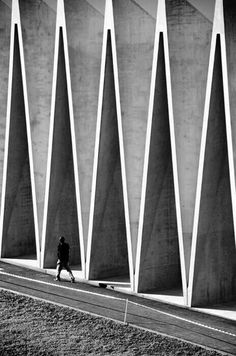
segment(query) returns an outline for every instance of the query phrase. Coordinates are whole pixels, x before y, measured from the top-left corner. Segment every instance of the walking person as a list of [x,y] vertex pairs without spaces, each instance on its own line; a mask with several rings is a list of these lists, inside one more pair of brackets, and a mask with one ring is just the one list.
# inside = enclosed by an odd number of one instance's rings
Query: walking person
[[57,264],[57,272],[56,279],[54,280],[60,281],[60,274],[63,268],[65,268],[68,272],[70,276],[72,284],[73,283],[75,282],[75,277],[74,277],[70,267],[69,264],[69,251],[70,247],[68,243],[65,242],[65,239],[62,235],[59,239],[59,242],[57,250],[57,255],[58,259]]

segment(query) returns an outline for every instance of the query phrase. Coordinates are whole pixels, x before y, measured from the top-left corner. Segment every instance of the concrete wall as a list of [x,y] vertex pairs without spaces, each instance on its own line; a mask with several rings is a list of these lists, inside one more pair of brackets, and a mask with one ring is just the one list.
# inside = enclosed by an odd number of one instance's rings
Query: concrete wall
[[236,2],[227,0],[229,1],[224,1],[224,8],[225,30],[226,43],[227,61],[228,71],[229,75],[228,79],[229,83],[229,91],[230,107],[232,122],[232,134],[234,153],[234,164],[236,164],[236,104],[235,100],[236,92],[236,65],[235,61],[236,51],[236,35],[235,37],[236,29]]
[[[120,90],[123,129],[126,170],[131,230],[133,257],[134,264],[136,257],[137,237],[138,233],[139,215],[143,168],[148,108],[153,54],[156,13],[150,14],[136,2],[131,0],[117,0],[113,2],[114,6],[114,16],[116,36],[118,69]],[[155,0],[154,8],[157,3]]]
[[63,43],[62,30],[60,30],[57,79],[56,90],[55,108],[54,125],[51,163],[50,182],[48,207],[46,233],[45,251],[44,260],[44,267],[55,267],[57,258],[57,246],[59,237],[62,235],[70,245],[70,264],[81,264],[79,237],[77,208],[75,188],[75,184],[73,160],[72,149],[71,130],[68,99],[68,93],[66,79],[65,61]]
[[2,257],[16,257],[30,255],[36,255],[36,246],[34,226],[34,222],[31,187],[29,158],[26,125],[25,106],[23,92],[22,75],[20,59],[18,33],[17,27],[15,24],[15,39],[13,61],[13,77],[12,82],[11,105],[10,119],[9,140],[7,167],[7,176],[5,196],[5,207],[3,225],[3,244]]
[[160,34],[160,38],[156,78],[156,82],[151,135],[149,158],[146,193],[144,219],[143,227],[139,277],[138,286],[138,291],[143,292],[149,290],[160,290],[181,287],[180,257],[179,255],[177,226],[172,163],[169,120],[164,57],[163,34]]
[[[55,73],[57,84],[49,194],[49,202],[45,201],[46,173],[50,119],[57,0],[19,0],[21,18],[17,20],[22,28],[29,108],[37,208],[39,224],[39,240],[42,235],[43,207],[48,205],[45,247],[45,265],[54,266],[56,259],[56,247],[59,235],[65,234],[74,252],[72,263],[80,263],[79,233],[75,192],[74,163],[78,168],[86,255],[91,192],[99,87],[105,0],[97,1],[75,0],[65,0],[65,29],[68,37],[69,65],[72,84],[72,95],[75,120],[75,134],[78,162],[73,162],[68,102],[71,89],[66,86],[64,55],[61,47],[59,59],[59,72]],[[195,0],[166,0],[167,24],[175,132],[186,269],[188,275],[191,246],[204,107],[209,66],[209,58],[213,25],[209,11],[205,13]],[[152,66],[157,0],[113,0],[124,145],[124,150],[132,244],[133,261],[135,265],[141,196],[141,192]],[[232,299],[235,274],[235,250],[230,199],[236,199],[229,191],[228,166],[225,133],[224,109],[218,101],[222,100],[222,85],[227,91],[227,83],[222,84],[220,64],[218,57],[214,76],[202,189],[198,235],[193,286],[193,304],[206,303],[216,300]],[[128,261],[118,133],[110,52],[107,63],[98,164],[98,177],[95,195],[95,209],[91,256],[91,278],[128,274]],[[179,266],[172,177],[166,121],[157,121],[154,116],[153,135],[151,139],[150,164],[148,174],[148,192],[145,207],[145,236],[141,259],[142,282],[144,289],[155,287],[160,270],[158,262],[163,257],[170,269],[168,261],[172,257],[175,266],[170,274],[175,276],[179,284]],[[30,172],[25,116],[18,47],[15,43],[15,57],[11,108],[9,141],[6,188],[3,192],[6,198],[2,210],[3,233],[1,238],[2,256],[21,255],[19,240],[25,241],[30,253],[35,253]],[[8,68],[9,62],[10,9],[0,0],[0,181],[1,187],[5,136]],[[232,118],[234,162],[236,158],[235,136],[236,132],[235,119],[235,37],[235,3],[229,0],[224,2],[224,15],[226,30],[227,67],[229,79],[230,113]],[[167,117],[164,79],[157,79],[155,111],[160,113],[163,120]],[[223,23],[221,17],[216,16],[214,20],[221,32]],[[161,241],[154,238],[158,230],[165,238]],[[144,261],[149,252],[153,259],[150,265]],[[144,285],[147,270],[151,271],[148,283]],[[151,248],[157,251],[157,260],[152,254]],[[17,231],[21,231],[25,237],[20,239]],[[12,2],[14,9],[18,2]],[[164,222],[159,227],[157,221]],[[220,288],[217,278],[222,282]],[[166,142],[164,147],[159,142]]]
[[214,303],[235,299],[236,295],[236,255],[230,186],[229,173],[229,165],[227,147],[224,98],[223,93],[222,67],[220,49],[220,38],[218,34],[217,38],[210,105],[206,146],[201,196],[195,264],[193,285],[192,306]]
[[90,269],[89,278],[93,279],[100,278],[122,276],[129,276],[128,258],[124,209],[121,172],[120,151],[117,120],[114,80],[111,46],[110,31],[108,33],[106,61],[104,85],[102,112],[99,149],[96,187],[91,251],[90,262]]
[[[85,248],[87,245],[88,225],[91,194],[94,149],[98,99],[101,58],[104,17],[104,13],[100,13],[96,8],[92,6],[86,1],[81,1],[67,0],[65,3],[65,11],[68,40],[73,102],[75,122],[75,130],[80,181],[81,201]],[[104,5],[104,0],[99,1]]]
[[176,140],[176,148],[178,168],[180,196],[185,254],[186,271],[188,276],[191,247],[196,188],[203,117],[209,59],[212,28],[212,23],[198,9],[194,7],[186,0],[167,0],[166,5],[168,34],[172,88],[174,117]]
[[[20,0],[19,2],[24,50],[27,84],[30,116],[32,144],[34,163],[34,171],[36,190],[38,211],[39,231],[39,235],[41,240],[45,189],[47,160],[50,114],[52,83],[53,60],[54,52],[55,28],[56,15],[55,11],[42,0]],[[50,0],[51,4],[56,3],[56,0]]]
[[[0,90],[0,186],[2,186],[3,166],[4,155],[5,135],[6,122],[7,102],[8,84],[9,62],[10,40],[11,11],[12,10],[1,1],[0,0],[0,81],[1,85]],[[2,193],[2,189],[0,189],[0,197]]]

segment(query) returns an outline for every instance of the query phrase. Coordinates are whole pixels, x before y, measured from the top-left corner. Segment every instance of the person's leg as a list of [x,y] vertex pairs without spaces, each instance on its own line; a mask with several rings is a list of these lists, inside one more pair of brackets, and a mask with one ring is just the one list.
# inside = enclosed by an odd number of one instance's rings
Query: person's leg
[[75,277],[74,277],[68,262],[66,264],[65,262],[65,266],[64,264],[66,270],[67,270],[70,276],[72,282],[75,282]]
[[56,267],[57,271],[56,280],[60,281],[60,274],[63,268],[63,266],[62,262],[58,260],[57,263],[57,269]]

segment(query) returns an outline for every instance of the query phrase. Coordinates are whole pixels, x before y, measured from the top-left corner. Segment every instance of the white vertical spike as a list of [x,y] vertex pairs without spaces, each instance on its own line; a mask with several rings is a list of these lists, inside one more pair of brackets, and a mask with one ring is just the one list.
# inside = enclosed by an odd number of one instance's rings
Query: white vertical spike
[[12,89],[13,67],[14,46],[15,34],[15,27],[16,19],[15,8],[12,3],[11,20],[11,24],[10,47],[9,64],[8,87],[7,104],[6,123],[5,144],[4,153],[3,176],[2,187],[1,204],[0,227],[0,259],[2,256],[3,230],[4,213],[5,207],[5,199],[6,187],[7,171],[8,153],[9,141],[10,121],[11,99]]
[[89,215],[88,238],[87,246],[86,269],[86,277],[88,280],[90,268],[90,262],[92,241],[93,225],[94,211],[95,205],[96,183],[97,177],[98,159],[99,147],[99,143],[101,127],[102,108],[105,74],[106,53],[107,47],[107,43],[108,25],[107,25],[109,14],[107,15],[108,8],[107,7],[107,3],[106,1],[105,11],[105,15],[103,33],[102,52],[101,61],[100,78],[98,100],[97,118],[96,129],[95,143],[94,150],[94,154],[93,171],[91,192],[90,211]]
[[68,45],[66,25],[64,4],[64,0],[59,0],[60,6],[60,10],[62,17],[62,28],[64,48],[65,60],[66,71],[67,87],[68,92],[69,112],[70,118],[71,136],[72,146],[73,162],[73,166],[75,181],[76,198],[77,206],[78,225],[79,231],[80,245],[81,261],[83,278],[85,278],[85,259],[84,242],[82,221],[80,193],[79,176],[78,171],[79,173],[78,161],[77,156],[76,141],[74,121],[74,116],[72,94],[71,80],[69,60]]
[[178,234],[179,248],[180,260],[181,272],[182,284],[184,301],[187,305],[187,283],[186,274],[185,257],[183,240],[182,223],[180,203],[180,198],[178,176],[177,160],[176,151],[175,133],[174,120],[173,108],[172,95],[171,81],[170,62],[169,55],[168,36],[166,18],[165,0],[161,0],[163,3],[163,15],[165,30],[163,33],[165,58],[166,74],[167,87],[168,105],[169,114],[170,132],[171,145],[172,157],[173,173],[174,181],[175,197],[176,211],[177,222]]
[[40,266],[40,256],[39,235],[38,222],[37,207],[36,194],[33,163],[33,156],[31,136],[30,120],[26,76],[24,54],[22,33],[19,6],[19,0],[12,0],[12,8],[11,31],[10,58],[9,75],[8,95],[7,114],[6,134],[5,149],[3,181],[2,208],[1,206],[1,240],[2,238],[2,233],[4,216],[5,204],[6,183],[7,173],[8,151],[9,144],[10,124],[10,111],[12,98],[11,94],[12,90],[12,85],[14,46],[15,36],[14,38],[15,25],[17,25],[18,33],[19,46],[22,78],[23,90],[24,103],[26,123],[27,138],[29,159],[30,173],[31,188],[33,209],[34,223],[35,237],[37,260],[38,266]]
[[42,230],[42,237],[41,260],[41,266],[43,269],[44,263],[45,252],[46,238],[47,219],[48,209],[49,195],[50,179],[51,168],[52,152],[53,132],[54,124],[55,108],[56,90],[57,78],[58,64],[59,42],[59,28],[61,23],[60,4],[59,0],[57,2],[57,9],[56,26],[55,37],[54,60],[53,68],[52,91],[51,101],[50,120],[49,134],[48,147],[48,156],[47,160],[46,181],[44,207],[43,221]]

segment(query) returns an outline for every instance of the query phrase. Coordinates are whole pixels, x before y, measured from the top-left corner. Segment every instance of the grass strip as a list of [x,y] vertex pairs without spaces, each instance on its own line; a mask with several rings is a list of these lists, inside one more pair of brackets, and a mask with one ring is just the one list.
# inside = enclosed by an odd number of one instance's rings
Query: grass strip
[[71,355],[130,355],[138,355],[142,356],[147,355],[153,355],[157,356],[162,355],[174,355],[217,356],[221,354],[214,351],[210,351],[194,345],[171,338],[166,337],[118,323],[83,313],[64,307],[62,307],[5,291],[0,290],[0,355],[3,356],[45,355],[50,356]]

